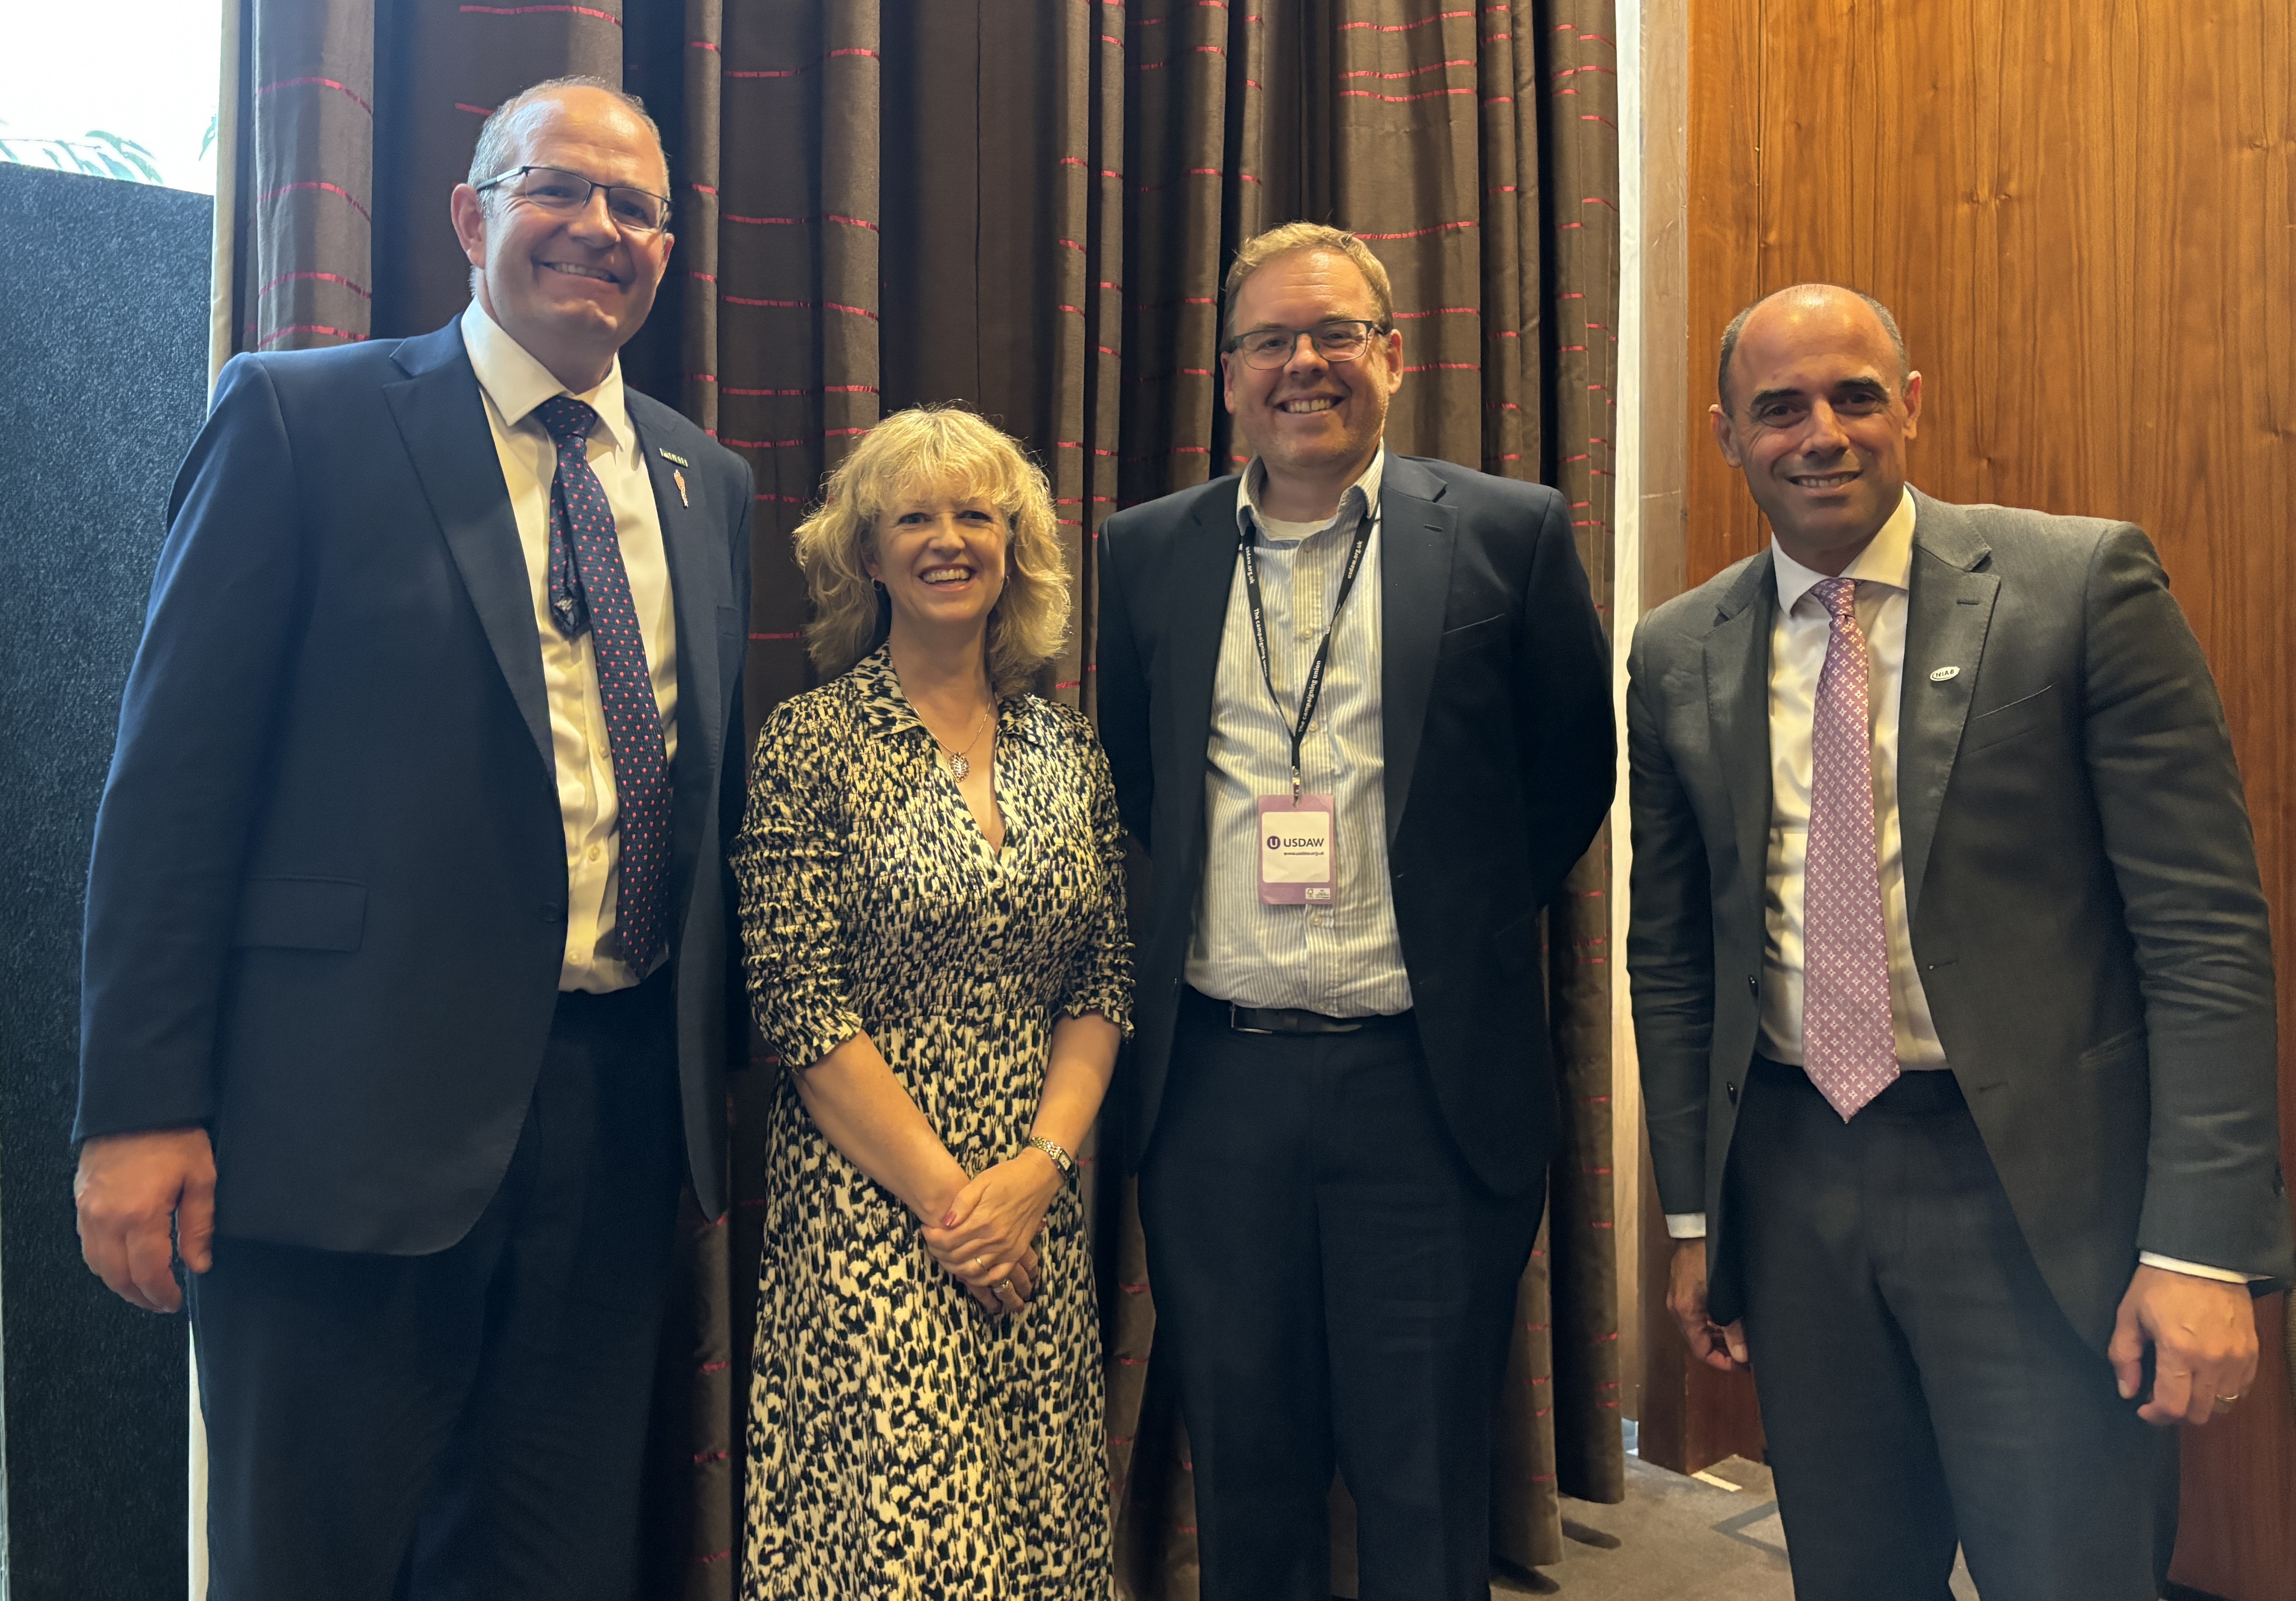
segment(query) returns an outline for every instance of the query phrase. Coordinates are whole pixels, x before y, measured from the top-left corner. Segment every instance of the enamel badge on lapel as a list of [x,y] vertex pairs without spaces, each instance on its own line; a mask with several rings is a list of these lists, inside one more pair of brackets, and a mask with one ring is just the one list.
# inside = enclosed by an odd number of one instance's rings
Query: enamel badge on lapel
[[1962,669],[1956,665],[1949,665],[1935,669],[1928,675],[1931,682],[1943,684],[1957,677]]
[[684,469],[691,465],[689,460],[665,447],[658,447],[658,452],[666,460],[674,464],[673,480],[680,497],[681,505],[690,509],[690,502]]

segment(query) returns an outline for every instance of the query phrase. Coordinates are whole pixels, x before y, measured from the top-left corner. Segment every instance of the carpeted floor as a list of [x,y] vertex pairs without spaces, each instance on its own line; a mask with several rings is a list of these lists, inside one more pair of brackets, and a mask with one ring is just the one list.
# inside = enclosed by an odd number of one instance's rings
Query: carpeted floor
[[[1502,1577],[1493,1587],[1493,1601],[1518,1601],[1521,1597],[1558,1595],[1573,1601],[1793,1601],[1784,1542],[1767,1468],[1734,1457],[1716,1465],[1702,1479],[1678,1475],[1628,1457],[1626,1501],[1616,1506],[1563,1500],[1566,1556],[1557,1566]],[[1957,1564],[1951,1588],[1957,1601],[1978,1601],[1965,1571]]]

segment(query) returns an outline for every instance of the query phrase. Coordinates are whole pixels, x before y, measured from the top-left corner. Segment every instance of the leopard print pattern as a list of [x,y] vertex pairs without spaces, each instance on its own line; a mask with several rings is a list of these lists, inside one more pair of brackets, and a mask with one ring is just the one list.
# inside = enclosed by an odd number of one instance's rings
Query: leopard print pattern
[[792,1074],[865,1030],[961,1165],[974,1174],[1026,1147],[1057,1018],[1097,1012],[1129,1030],[1131,970],[1115,800],[1104,755],[1081,714],[1032,695],[1006,696],[997,708],[994,786],[1007,833],[993,853],[880,650],[838,680],[777,707],[755,752],[746,820],[734,850],[749,988],[760,1030],[791,1068],[774,1103],[750,1407],[743,1596],[750,1601],[1104,1601],[1111,1595],[1111,1524],[1095,1292],[1078,1194],[1063,1187],[1038,1240],[1042,1286],[1020,1314],[990,1316],[930,1257],[912,1214],[828,1143],[795,1092]]

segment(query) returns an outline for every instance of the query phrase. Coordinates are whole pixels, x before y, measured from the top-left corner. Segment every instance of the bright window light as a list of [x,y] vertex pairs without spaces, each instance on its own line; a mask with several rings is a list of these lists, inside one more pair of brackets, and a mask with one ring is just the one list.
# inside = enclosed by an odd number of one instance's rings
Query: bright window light
[[214,193],[223,0],[108,0],[100,7],[37,4],[32,0],[0,0],[0,160]]

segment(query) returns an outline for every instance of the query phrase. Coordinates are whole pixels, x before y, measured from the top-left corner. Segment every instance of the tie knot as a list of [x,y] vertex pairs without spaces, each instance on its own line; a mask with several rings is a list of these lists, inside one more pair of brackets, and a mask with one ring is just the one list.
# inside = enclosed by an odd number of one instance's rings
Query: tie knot
[[597,413],[588,405],[570,396],[561,394],[541,403],[534,411],[559,447],[584,444],[599,420]]
[[1841,576],[1824,579],[1813,587],[1812,592],[1837,622],[1854,618],[1854,595],[1855,580]]

